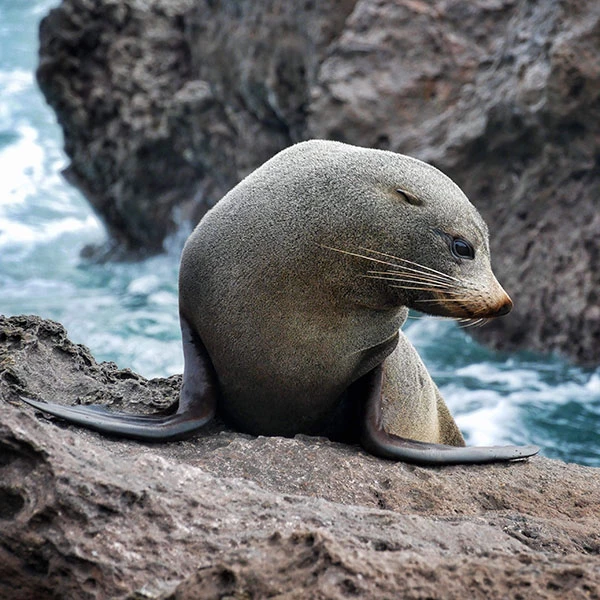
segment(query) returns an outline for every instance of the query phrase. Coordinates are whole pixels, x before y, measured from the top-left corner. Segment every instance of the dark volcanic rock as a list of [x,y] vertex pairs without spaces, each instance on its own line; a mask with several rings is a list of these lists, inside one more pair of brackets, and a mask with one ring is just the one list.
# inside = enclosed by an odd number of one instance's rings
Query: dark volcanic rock
[[107,225],[114,242],[127,250],[158,251],[166,233],[173,230],[174,209],[185,200],[193,198],[202,175],[201,167],[175,150],[179,142],[178,136],[168,125],[171,115],[188,111],[211,114],[216,125],[220,119],[208,90],[202,87],[190,88],[190,50],[184,38],[182,16],[191,3],[185,0],[143,3],[134,1],[108,0],[97,2],[73,0],[50,12],[40,27],[40,62],[37,75],[40,86],[50,104],[55,110],[65,135],[65,148],[72,161],[65,173],[68,180],[80,188]]
[[562,352],[582,364],[600,365],[600,158],[600,4],[594,0],[477,0],[326,1],[317,3],[245,2],[101,0],[65,0],[42,22],[39,81],[65,132],[66,149],[72,161],[66,176],[81,188],[105,221],[116,243],[124,250],[159,250],[166,235],[182,220],[194,222],[238,180],[284,146],[309,137],[332,138],[411,154],[440,166],[462,186],[490,223],[496,271],[515,301],[515,312],[481,330],[479,335],[500,347]]
[[85,348],[71,343],[60,325],[34,317],[0,318],[0,597],[15,600],[55,598],[263,598],[276,596],[288,598],[529,599],[600,599],[600,481],[598,470],[539,458],[519,464],[470,467],[422,468],[377,459],[356,448],[317,438],[255,438],[214,427],[190,441],[152,445],[116,440],[37,417],[35,411],[16,400],[20,393],[68,403],[95,401],[138,411],[171,403],[180,379],[147,380],[109,364],[96,364]]
[[315,78],[319,59],[342,25],[354,2],[343,0],[328,0],[309,10],[299,10],[295,3],[263,2],[229,3],[193,2],[189,0],[104,0],[92,3],[85,0],[68,0],[49,13],[40,27],[40,63],[37,75],[40,86],[65,132],[65,149],[72,161],[64,175],[84,193],[108,227],[114,241],[123,251],[159,251],[166,235],[182,220],[195,222],[242,177],[283,148],[305,136],[305,119],[309,104],[309,90]]

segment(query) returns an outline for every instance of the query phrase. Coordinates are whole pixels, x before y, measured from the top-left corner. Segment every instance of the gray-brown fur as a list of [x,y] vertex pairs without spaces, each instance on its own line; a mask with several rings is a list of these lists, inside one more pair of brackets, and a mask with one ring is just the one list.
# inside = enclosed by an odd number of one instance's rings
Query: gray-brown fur
[[427,442],[457,446],[464,446],[464,440],[435,384],[432,380],[416,351],[408,339],[401,332],[398,345],[385,361],[382,400],[383,426],[386,431],[401,437]]

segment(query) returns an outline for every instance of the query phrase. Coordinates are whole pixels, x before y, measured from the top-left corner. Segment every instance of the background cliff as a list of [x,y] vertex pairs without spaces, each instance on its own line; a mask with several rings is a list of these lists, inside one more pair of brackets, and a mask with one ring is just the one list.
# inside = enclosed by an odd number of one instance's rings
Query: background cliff
[[244,175],[290,143],[315,136],[407,153],[435,164],[457,181],[491,224],[493,257],[498,276],[515,300],[514,314],[487,326],[477,335],[499,347],[557,351],[587,366],[600,364],[600,4],[592,0],[478,0],[436,0],[285,2],[220,2],[181,0],[101,0],[66,0],[42,22],[38,80],[63,129],[70,163],[65,175],[82,190],[106,224],[118,253],[159,252],[166,236],[185,221],[193,223]]

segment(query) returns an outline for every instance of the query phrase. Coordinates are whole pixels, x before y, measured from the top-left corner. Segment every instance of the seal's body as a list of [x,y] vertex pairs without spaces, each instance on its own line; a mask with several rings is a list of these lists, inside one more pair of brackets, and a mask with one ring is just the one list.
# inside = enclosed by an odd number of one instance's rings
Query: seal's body
[[[473,285],[495,294],[491,301],[499,305],[510,302],[490,273],[484,223],[459,188],[433,167],[397,154],[353,147],[333,142],[317,141],[297,145],[281,153],[246,178],[206,215],[189,239],[183,253],[180,275],[180,309],[202,338],[218,374],[223,408],[238,427],[256,434],[319,433],[335,410],[339,399],[350,384],[382,362],[393,351],[407,313],[404,290],[390,287],[389,281],[364,277],[372,270],[381,270],[382,264],[332,251],[330,247],[365,254],[360,248],[372,249],[474,280]],[[479,248],[478,265],[465,275],[437,229],[473,239]],[[413,373],[414,352],[403,338],[402,351],[390,357],[385,373]],[[437,415],[436,405],[424,407],[414,407],[432,419]],[[417,204],[408,203],[396,190],[411,192]],[[411,437],[413,416],[404,423],[404,437]],[[415,382],[406,378],[409,395],[416,399]],[[440,436],[414,435],[423,441],[441,441]]]
[[487,318],[507,313],[512,303],[491,272],[486,225],[456,184],[430,165],[390,152],[359,148],[335,142],[310,141],[285,149],[237,185],[203,219],[185,244],[180,271],[180,305],[185,361],[184,381],[177,415],[167,417],[90,416],[86,409],[34,403],[39,408],[101,430],[146,439],[171,439],[191,434],[219,409],[235,427],[251,433],[267,435],[324,434],[351,440],[356,431],[367,449],[379,455],[419,462],[482,462],[520,458],[536,453],[537,448],[457,448],[465,444],[436,387],[411,344],[399,330],[410,307],[432,314],[464,318]]

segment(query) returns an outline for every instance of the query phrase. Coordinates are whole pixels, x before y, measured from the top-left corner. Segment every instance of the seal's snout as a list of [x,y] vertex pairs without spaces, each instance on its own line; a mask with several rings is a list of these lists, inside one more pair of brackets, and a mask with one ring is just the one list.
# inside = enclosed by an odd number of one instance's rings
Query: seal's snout
[[511,311],[513,307],[513,303],[509,296],[505,295],[503,299],[499,302],[497,306],[495,307],[494,312],[491,316],[495,317],[499,317],[507,314]]

